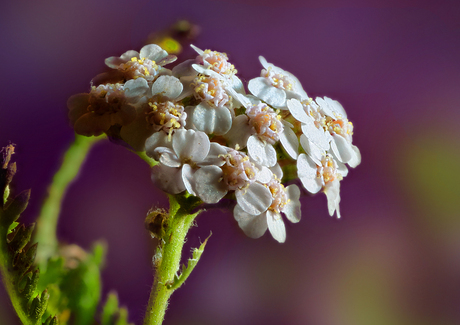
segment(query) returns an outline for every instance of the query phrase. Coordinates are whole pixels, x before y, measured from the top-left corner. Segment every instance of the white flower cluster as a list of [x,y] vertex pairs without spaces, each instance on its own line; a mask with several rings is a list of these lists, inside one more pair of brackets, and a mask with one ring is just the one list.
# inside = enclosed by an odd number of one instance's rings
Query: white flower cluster
[[114,72],[101,74],[94,79],[90,93],[73,95],[68,102],[69,116],[76,132],[88,136],[104,133],[127,144],[136,151],[143,151],[159,163],[152,169],[152,181],[167,193],[176,194],[186,191],[209,204],[215,204],[228,195],[236,197],[234,216],[242,230],[250,237],[259,238],[268,230],[277,241],[284,242],[286,237],[285,226],[281,214],[294,223],[300,220],[300,189],[295,185],[283,186],[283,169],[291,170],[296,166],[296,176],[290,178],[299,178],[305,189],[311,193],[322,191],[327,195],[329,213],[339,216],[340,182],[347,174],[346,164],[355,168],[361,161],[359,150],[352,143],[353,126],[341,105],[331,98],[309,98],[296,77],[259,57],[263,68],[261,76],[248,81],[249,95],[225,53],[208,50],[203,51],[193,46],[198,55],[177,65],[172,70],[162,67],[176,59],[153,43],[142,48],[140,52],[128,51],[121,56],[106,59],[106,63]]

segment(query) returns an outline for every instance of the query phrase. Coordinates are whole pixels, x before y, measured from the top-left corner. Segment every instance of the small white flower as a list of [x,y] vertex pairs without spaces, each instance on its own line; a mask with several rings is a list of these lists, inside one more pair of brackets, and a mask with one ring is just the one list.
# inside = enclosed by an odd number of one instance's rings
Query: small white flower
[[274,239],[281,243],[285,242],[286,236],[285,226],[281,216],[282,212],[291,222],[296,223],[300,221],[301,214],[300,207],[300,191],[296,185],[291,185],[285,188],[275,176],[269,183],[264,186],[268,191],[271,197],[271,203],[260,213],[252,213],[239,204],[234,207],[234,216],[240,227],[246,235],[252,238],[258,238],[262,236],[268,228]]
[[[145,140],[153,134],[157,137],[170,137],[174,131],[185,127],[187,115],[184,110],[184,107],[176,101],[183,89],[182,83],[176,78],[172,76],[163,75],[158,77],[148,90],[148,95],[143,97],[142,105],[138,105],[137,110],[137,116],[134,122],[121,128],[120,134],[124,141],[130,145],[136,151],[143,151],[145,148]],[[126,84],[131,83],[139,83],[143,82],[144,86],[147,86],[147,82],[143,78],[139,78],[135,80],[129,80]],[[141,93],[144,88],[139,87],[130,89],[130,95]],[[165,141],[161,139],[161,144]]]
[[106,84],[92,87],[90,93],[77,94],[70,97],[67,103],[69,110],[68,115],[74,128],[76,133],[87,136],[99,135],[107,131],[111,126],[116,125],[122,126],[127,125],[133,122],[136,116],[136,110],[132,103],[135,99],[132,96],[129,101],[125,93],[124,84]]
[[255,78],[249,81],[248,88],[251,93],[273,107],[282,109],[286,109],[286,100],[292,98],[303,99],[308,97],[306,93],[303,89],[298,79],[294,75],[267,62],[264,57],[260,56],[259,60],[264,68],[261,73],[261,77]]
[[201,102],[195,106],[189,106],[186,108],[191,126],[200,131],[210,134],[222,135],[226,133],[230,130],[232,123],[232,116],[234,115],[232,102],[226,91],[225,86],[221,79],[217,77],[200,74],[186,87],[190,88],[195,99]]
[[154,80],[158,73],[163,69],[162,66],[168,63],[174,62],[177,58],[176,56],[170,55],[158,45],[154,44],[150,44],[143,47],[140,52],[131,50],[126,52],[119,57],[110,57],[105,60],[106,65],[111,68],[116,69],[122,74],[125,80],[143,78],[150,82]]
[[246,108],[246,115],[241,115],[234,119],[234,125],[226,136],[230,143],[243,147],[247,146],[250,157],[257,163],[267,167],[271,167],[275,165],[277,160],[277,155],[273,145],[281,140],[282,145],[293,159],[296,159],[298,154],[298,140],[295,134],[291,129],[292,125],[282,120],[280,116],[269,106],[259,101],[256,105],[248,101],[244,101]]
[[171,194],[178,194],[186,189],[191,194],[200,197],[205,203],[217,203],[227,192],[224,184],[218,181],[222,178],[222,170],[218,167],[223,164],[223,160],[217,157],[223,152],[218,144],[211,144],[206,134],[202,132],[191,130],[180,129],[173,133],[171,144],[166,147],[158,147],[152,151],[146,153],[160,163],[152,168],[152,181],[165,191]]
[[318,97],[316,100],[322,113],[323,113],[324,117],[321,122],[323,127],[332,137],[331,146],[332,150],[339,161],[343,163],[347,163],[350,167],[355,167],[361,163],[361,156],[359,150],[356,146],[352,145],[353,125],[347,118],[347,114],[340,103],[327,97],[323,99]]
[[347,175],[348,171],[345,165],[337,161],[332,155],[324,154],[319,162],[315,162],[310,156],[304,154],[300,154],[297,163],[298,176],[306,190],[314,195],[322,189],[325,194],[326,194],[328,202],[328,210],[331,217],[337,211],[337,217],[340,218],[340,212],[339,208],[340,198],[340,181]]
[[[332,139],[330,134],[323,129],[321,122],[316,121],[314,117],[319,115],[316,103],[309,99],[301,102],[296,99],[291,99],[287,101],[287,106],[291,114],[297,121],[301,122],[301,128],[304,135],[305,135],[309,142],[315,144],[319,148],[324,151],[329,150],[330,146],[330,143]],[[308,151],[308,150],[304,145],[304,149]],[[301,141],[302,144],[302,138]]]

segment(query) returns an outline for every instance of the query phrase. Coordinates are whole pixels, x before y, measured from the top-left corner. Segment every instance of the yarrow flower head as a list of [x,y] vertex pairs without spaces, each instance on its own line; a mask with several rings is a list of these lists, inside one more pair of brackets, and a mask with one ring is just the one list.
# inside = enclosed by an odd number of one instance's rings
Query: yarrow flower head
[[245,86],[236,75],[237,71],[225,53],[211,50],[202,50],[192,45],[197,57],[181,62],[171,70],[162,67],[176,59],[158,46],[150,43],[139,51],[127,51],[119,57],[109,57],[105,62],[113,72],[95,77],[90,93],[73,95],[68,101],[70,120],[76,132],[88,136],[104,133],[123,142],[133,150],[154,160],[151,177],[154,184],[171,195],[180,195],[186,192],[207,204],[215,204],[224,199],[235,200],[234,217],[245,234],[253,238],[261,237],[268,230],[276,241],[285,242],[286,231],[282,215],[295,224],[300,220],[300,191],[297,185],[285,185],[286,181],[298,180],[307,191],[314,194],[323,191],[327,197],[329,214],[340,216],[340,183],[349,171],[346,166],[355,167],[362,161],[359,150],[352,142],[354,127],[340,103],[327,97],[313,99],[308,96],[296,76],[258,57],[263,68],[259,77],[250,80],[247,85],[250,94],[246,94]]

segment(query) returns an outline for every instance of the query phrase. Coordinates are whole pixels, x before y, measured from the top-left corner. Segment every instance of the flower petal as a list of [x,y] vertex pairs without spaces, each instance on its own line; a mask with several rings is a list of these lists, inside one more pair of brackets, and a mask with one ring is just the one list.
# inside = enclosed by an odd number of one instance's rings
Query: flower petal
[[153,61],[158,61],[167,56],[169,54],[158,45],[154,44],[149,44],[145,46],[140,50],[139,56],[141,59],[146,58]]
[[251,132],[254,128],[248,124],[248,116],[244,114],[238,116],[233,119],[231,128],[224,136],[227,140],[229,142],[228,145],[235,149],[237,144],[241,150],[246,147],[248,139],[251,135]]
[[307,123],[302,124],[301,128],[304,135],[308,137],[308,139],[316,145],[323,150],[328,150],[330,146],[330,144],[329,144],[332,139],[329,133],[324,131],[322,128],[317,128],[311,118],[309,118]]
[[283,132],[280,135],[280,141],[286,151],[292,159],[296,160],[298,156],[299,141],[297,137],[297,136],[292,129],[288,127],[287,122],[283,121],[284,128]]
[[171,149],[172,149],[172,141],[169,139],[167,134],[163,132],[156,132],[148,138],[147,138],[145,142],[145,146],[146,154],[151,157],[155,156],[154,155],[154,150],[159,147],[167,147]]
[[179,79],[178,80],[176,77],[164,75],[159,77],[153,84],[152,87],[152,96],[160,94],[170,99],[174,99],[178,97],[181,93],[183,89],[183,86]]
[[290,112],[295,119],[303,123],[309,123],[310,118],[305,111],[302,104],[296,99],[291,99],[287,101],[287,106]]
[[237,221],[239,226],[248,237],[253,238],[259,238],[264,234],[268,227],[267,223],[267,219],[265,213],[258,215],[252,215],[247,213],[237,204],[235,207],[233,212],[235,220]]
[[341,217],[339,208],[340,198],[340,183],[337,179],[328,184],[324,191],[327,197],[327,201],[329,214],[332,217],[335,211],[337,214],[337,218]]
[[171,148],[163,147],[159,147],[155,149],[153,154],[153,158],[161,163],[166,166],[171,167],[179,167],[183,164],[182,163],[175,153],[175,152],[170,149]]
[[215,166],[206,166],[201,168],[196,171],[194,176],[195,188],[197,195],[202,201],[209,204],[213,204],[218,202],[228,193],[227,187],[225,183],[221,181],[223,173],[219,167]]
[[198,196],[196,193],[195,188],[196,183],[194,178],[195,178],[196,169],[195,171],[190,165],[186,164],[184,164],[182,168],[182,179],[184,183],[186,189],[191,195]]
[[350,161],[356,153],[355,152],[352,147],[352,144],[343,137],[339,135],[335,134],[333,135],[332,136],[333,140],[331,143],[331,148],[334,154],[340,162],[346,163]]
[[284,243],[286,239],[286,232],[284,223],[280,214],[270,210],[267,210],[266,215],[268,228],[274,239],[281,243]]
[[144,78],[139,78],[135,79],[132,79],[127,81],[124,85],[125,96],[127,97],[129,101],[134,103],[138,101],[140,97],[146,95],[148,90],[149,90],[149,86],[147,82]]
[[205,103],[201,103],[196,106],[193,112],[192,121],[193,125],[199,130],[204,132],[207,134],[211,134],[222,135],[226,133],[230,130],[232,123],[232,119],[230,111],[225,107],[211,107]]
[[276,151],[273,146],[267,143],[262,142],[257,136],[253,135],[254,136],[249,137],[247,144],[249,156],[257,163],[263,165],[267,167],[271,167],[275,165],[277,161],[277,156]]
[[264,77],[258,77],[257,78],[251,79],[248,84],[248,88],[251,93],[255,96],[266,102],[268,104],[275,107],[281,107],[285,105],[286,99],[286,93],[281,89],[272,86],[272,85],[268,84]]
[[348,165],[353,168],[354,168],[360,164],[361,162],[361,155],[359,150],[356,146],[352,145],[352,147],[353,153],[351,158],[348,162]]
[[299,200],[300,196],[300,192],[299,188],[295,185],[290,185],[286,187],[287,196],[288,198],[288,202],[285,206],[282,211],[286,216],[288,220],[294,223],[296,223],[300,221],[301,217],[301,205]]
[[316,164],[321,165],[321,161],[322,157],[326,154],[326,151],[320,148],[309,140],[303,133],[300,137],[300,142],[302,146],[302,147],[309,156]]
[[198,164],[199,166],[212,165],[221,166],[225,164],[225,160],[222,156],[227,154],[227,151],[224,146],[221,145],[215,142],[211,142],[210,145],[210,149],[208,154],[206,158]]
[[208,137],[205,133],[193,130],[177,129],[173,135],[172,142],[172,146],[175,152],[179,158],[183,161],[187,159],[196,162],[200,162],[205,159],[209,152],[210,146],[210,142]]
[[240,207],[246,212],[253,215],[258,215],[264,212],[271,205],[272,201],[272,196],[269,189],[263,185],[259,183],[254,182],[249,185],[246,189],[242,190],[236,190],[235,193],[237,201]]
[[182,178],[182,172],[181,168],[173,168],[160,164],[158,164],[152,168],[152,173],[151,178],[153,183],[160,188],[166,192],[172,194],[177,194],[182,192],[186,189]]
[[307,191],[313,194],[317,193],[322,187],[321,180],[317,176],[317,166],[311,158],[304,154],[300,154],[297,161],[297,166],[298,176],[302,183],[302,184]]

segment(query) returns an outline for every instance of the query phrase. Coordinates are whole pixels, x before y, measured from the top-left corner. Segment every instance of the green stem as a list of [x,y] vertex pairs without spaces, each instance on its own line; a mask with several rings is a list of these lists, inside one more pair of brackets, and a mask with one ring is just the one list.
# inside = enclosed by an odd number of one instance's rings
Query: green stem
[[160,246],[156,256],[156,271],[155,278],[148,304],[146,315],[144,321],[144,325],[158,325],[162,324],[170,296],[176,290],[173,288],[168,289],[168,284],[174,282],[174,278],[179,270],[181,255],[186,235],[196,217],[201,211],[191,214],[187,212],[191,209],[185,209],[183,204],[182,208],[177,209],[178,204],[174,197],[170,195],[170,211],[171,215],[169,216],[165,234],[161,240]]
[[151,167],[153,167],[158,164],[158,162],[152,158],[148,156],[147,155],[145,152],[136,152],[132,151],[136,154],[142,159]]
[[69,184],[75,179],[91,147],[97,142],[105,138],[105,135],[97,137],[88,137],[76,135],[74,141],[64,155],[62,164],[60,168],[54,176],[49,189],[48,197],[46,198],[37,221],[35,240],[40,243],[37,253],[36,262],[41,266],[57,251],[58,243],[56,229],[62,201]]

